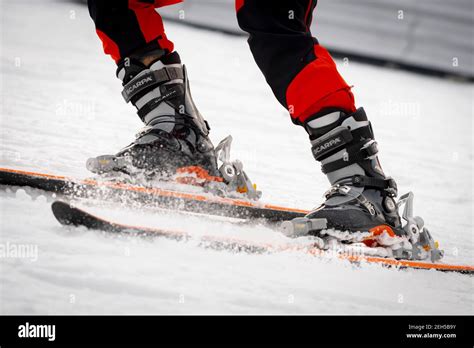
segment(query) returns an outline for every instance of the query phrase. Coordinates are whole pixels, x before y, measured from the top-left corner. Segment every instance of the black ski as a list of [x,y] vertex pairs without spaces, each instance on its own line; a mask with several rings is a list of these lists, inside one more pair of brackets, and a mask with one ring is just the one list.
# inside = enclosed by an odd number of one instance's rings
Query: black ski
[[[83,210],[72,206],[71,204],[61,201],[55,201],[52,205],[52,210],[55,217],[61,224],[66,226],[85,227],[89,229],[128,235],[146,237],[163,237],[175,240],[189,240],[194,238],[190,234],[184,231],[167,229],[134,226],[117,223],[98,217]],[[264,246],[253,243],[231,238],[227,238],[211,236],[199,237],[199,242],[205,247],[219,250],[224,249],[229,249],[235,251],[241,251],[255,253],[269,252],[271,250]]]
[[[176,240],[189,240],[194,238],[190,233],[183,231],[154,228],[126,225],[110,221],[96,216],[62,201],[57,201],[52,204],[53,214],[62,225],[82,226],[90,229],[122,234],[150,237],[164,237]],[[223,249],[240,252],[261,253],[269,253],[285,251],[290,251],[301,252],[319,257],[329,257],[326,252],[312,245],[308,245],[304,246],[291,244],[283,245],[262,244],[238,239],[213,236],[206,236],[204,237],[199,237],[199,241],[202,246],[218,250]],[[348,254],[339,254],[337,258],[358,264],[362,262],[367,263],[374,263],[386,267],[433,270],[448,272],[455,272],[469,274],[474,274],[474,266],[434,263],[421,261],[403,260],[398,260],[387,258],[360,255],[356,256]]]
[[19,186],[25,186],[59,194],[72,198],[90,198],[127,204],[138,202],[147,206],[167,209],[233,217],[245,219],[262,219],[272,222],[289,220],[306,215],[308,211],[298,209],[283,207],[242,199],[225,198],[208,194],[192,193],[163,189],[155,187],[145,187],[115,182],[99,181],[91,179],[84,180],[43,173],[30,172],[12,169],[0,168],[0,185]]

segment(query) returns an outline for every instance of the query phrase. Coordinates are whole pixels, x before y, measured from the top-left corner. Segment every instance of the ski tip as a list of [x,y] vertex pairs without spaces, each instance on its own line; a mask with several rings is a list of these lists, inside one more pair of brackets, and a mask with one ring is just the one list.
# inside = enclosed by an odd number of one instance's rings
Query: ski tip
[[51,207],[53,214],[58,221],[62,224],[65,225],[69,225],[73,224],[72,219],[72,213],[74,209],[69,203],[61,201],[56,201],[52,203]]

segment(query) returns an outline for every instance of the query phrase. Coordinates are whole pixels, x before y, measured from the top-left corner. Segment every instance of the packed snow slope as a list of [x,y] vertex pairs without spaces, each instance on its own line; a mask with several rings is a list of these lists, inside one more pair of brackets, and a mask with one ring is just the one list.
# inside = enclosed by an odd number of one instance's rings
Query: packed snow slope
[[[37,251],[25,259],[4,254],[0,260],[0,314],[111,313],[312,313],[316,314],[473,313],[473,283],[469,276],[428,271],[400,271],[365,265],[357,267],[338,261],[328,262],[292,252],[267,255],[252,255],[203,249],[193,243],[113,237],[81,229],[67,229],[57,224],[50,211],[51,196],[38,191],[3,188],[0,192],[1,248],[30,245]],[[114,152],[129,143],[141,125],[131,106],[124,103],[120,95],[121,84],[115,77],[114,63],[104,55],[86,8],[70,1],[1,1],[1,155],[0,166],[82,177],[90,176],[84,166],[87,157]],[[344,61],[338,61],[339,70],[354,88],[358,106],[364,106],[373,124],[385,172],[397,179],[401,193],[411,190],[415,193],[415,213],[422,216],[446,252],[445,262],[473,264],[472,147],[473,85]],[[264,193],[263,201],[308,209],[319,204],[328,184],[311,155],[307,137],[302,129],[292,125],[286,111],[278,104],[253,60],[245,39],[168,23],[166,27],[188,69],[195,101],[212,126],[211,136],[215,143],[228,134],[234,137],[233,155],[242,160],[248,173]],[[237,236],[252,240],[280,242],[284,237],[262,226],[244,227],[172,213],[153,212],[146,208],[130,210],[109,205],[95,210],[123,222],[187,229],[195,232]]]

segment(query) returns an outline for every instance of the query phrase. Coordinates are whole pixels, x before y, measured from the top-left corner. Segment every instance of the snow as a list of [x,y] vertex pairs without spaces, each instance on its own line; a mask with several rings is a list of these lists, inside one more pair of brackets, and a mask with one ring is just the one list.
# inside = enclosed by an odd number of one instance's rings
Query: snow
[[[53,196],[35,190],[3,188],[0,192],[0,246],[37,246],[37,258],[1,257],[0,262],[0,314],[173,313],[273,313],[352,314],[473,313],[473,283],[469,276],[428,271],[407,271],[389,270],[373,265],[358,267],[336,260],[329,262],[296,252],[256,255],[204,249],[195,244],[159,239],[150,240],[112,236],[80,229],[66,229],[56,222],[50,211]],[[1,1],[2,30],[1,61],[0,166],[82,177],[90,176],[84,166],[87,157],[114,152],[130,142],[141,125],[132,108],[122,101],[113,63],[103,53],[86,8],[71,2]],[[411,190],[415,193],[415,213],[422,216],[446,252],[445,262],[473,264],[472,143],[472,84],[434,78],[346,61],[338,61],[341,73],[354,88],[357,104],[365,107],[374,127],[384,169],[397,180],[401,193]],[[246,171],[264,193],[262,201],[308,209],[319,204],[328,184],[311,155],[304,130],[292,125],[286,112],[275,100],[253,60],[245,39],[168,23],[167,32],[188,68],[194,99],[212,127],[211,136],[215,143],[230,133],[234,137],[233,155],[243,161]],[[281,242],[285,237],[262,226],[234,226],[224,222],[169,212],[157,212],[147,208],[129,210],[108,205],[93,210],[123,222],[188,230],[200,233],[230,236],[256,241]]]

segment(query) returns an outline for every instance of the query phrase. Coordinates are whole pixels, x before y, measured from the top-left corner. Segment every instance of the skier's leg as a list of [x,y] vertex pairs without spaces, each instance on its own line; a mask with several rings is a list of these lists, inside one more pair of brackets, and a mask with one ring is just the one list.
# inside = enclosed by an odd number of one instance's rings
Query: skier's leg
[[104,52],[109,55],[118,63],[122,59],[129,56],[137,51],[142,50],[147,44],[151,47],[160,48],[169,53],[173,51],[173,43],[167,38],[161,17],[154,8],[180,2],[183,0],[161,0],[153,2],[136,0],[116,0],[112,1],[102,0],[88,0],[89,13],[94,21],[97,33],[103,44]]
[[97,173],[116,171],[132,172],[136,169],[144,169],[148,172],[174,172],[177,168],[185,166],[200,166],[217,176],[217,166],[212,143],[208,137],[209,127],[195,106],[191,97],[186,70],[182,64],[179,55],[173,49],[173,44],[165,35],[162,19],[154,8],[179,2],[181,0],[88,0],[89,10],[95,24],[98,35],[103,43],[105,53],[111,55],[118,65],[117,75],[122,81],[124,88],[122,94],[125,100],[136,106],[139,116],[146,126],[137,136],[135,141],[115,155],[108,155],[90,159],[87,165],[90,170]]
[[[397,188],[394,180],[386,176],[382,170],[377,155],[378,151],[371,125],[363,109],[356,110],[353,96],[349,87],[337,71],[336,66],[330,55],[311,34],[309,29],[316,0],[273,0],[271,3],[259,0],[236,0],[236,7],[239,26],[250,34],[248,42],[253,55],[279,102],[289,110],[294,123],[302,125],[309,134],[315,159],[322,163],[322,169],[333,186],[326,194],[326,203],[308,215],[308,219],[318,219],[318,223],[306,225],[310,229],[326,230],[333,228],[344,231],[369,231],[379,235],[385,232],[392,236],[410,236],[410,241],[416,244],[420,239],[411,233],[409,223],[403,228],[394,198],[397,194]],[[425,231],[423,242],[429,240],[429,234],[422,226],[422,219],[412,221],[420,231]],[[300,226],[305,225],[301,220],[294,224]]]
[[301,124],[309,117],[324,111],[338,109],[349,113],[355,111],[354,99],[349,87],[337,71],[335,63],[325,48],[318,44],[317,38],[313,38],[309,29],[312,18],[312,12],[316,5],[317,0],[274,0],[270,3],[265,1],[255,0],[237,0],[236,5],[238,22],[241,28],[250,34],[248,42],[256,62],[261,70],[279,102],[288,109],[294,122]]

